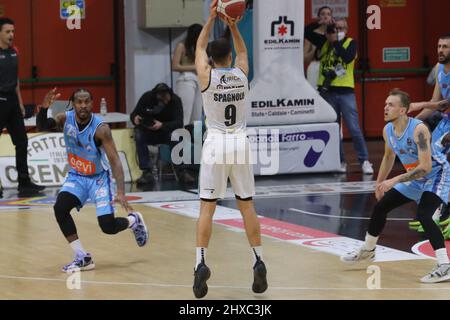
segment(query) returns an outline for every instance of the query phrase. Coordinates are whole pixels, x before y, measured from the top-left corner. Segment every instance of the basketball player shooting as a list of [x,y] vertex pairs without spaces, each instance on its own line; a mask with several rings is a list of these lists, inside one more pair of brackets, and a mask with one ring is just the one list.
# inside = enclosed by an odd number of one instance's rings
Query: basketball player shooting
[[[204,297],[208,291],[207,281],[212,273],[206,264],[206,254],[212,230],[212,220],[215,210],[217,200],[224,197],[229,177],[236,197],[238,206],[243,218],[247,237],[251,247],[252,255],[254,259],[253,269],[254,281],[252,287],[253,292],[262,293],[267,289],[266,268],[262,258],[260,227],[252,199],[255,193],[253,169],[250,159],[250,148],[248,139],[246,135],[246,99],[249,89],[247,76],[249,71],[247,49],[237,26],[240,17],[234,20],[226,16],[224,20],[230,28],[236,52],[236,60],[232,68],[232,49],[231,44],[227,39],[221,38],[211,42],[209,52],[212,59],[211,67],[207,51],[209,35],[217,15],[218,0],[211,4],[209,19],[202,30],[197,42],[195,63],[203,98],[207,129],[208,133],[203,147],[199,181],[200,197],[200,214],[197,225],[197,238],[196,259],[193,289],[194,294],[198,298]],[[234,155],[232,162],[222,161],[224,156]],[[238,163],[234,159],[245,158],[245,163]]]

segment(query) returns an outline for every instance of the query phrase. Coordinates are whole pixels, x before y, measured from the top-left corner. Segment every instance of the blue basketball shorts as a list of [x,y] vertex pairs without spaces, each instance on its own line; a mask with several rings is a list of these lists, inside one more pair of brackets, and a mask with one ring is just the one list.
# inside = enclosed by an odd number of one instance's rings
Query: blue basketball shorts
[[95,202],[97,216],[101,216],[109,214],[114,214],[113,198],[115,193],[115,185],[112,181],[110,171],[105,171],[99,174],[88,176],[81,175],[71,172],[70,171],[60,191],[61,192],[67,192],[72,194],[78,198],[81,204],[80,208],[77,208],[78,210],[85,205],[89,198],[94,204]]

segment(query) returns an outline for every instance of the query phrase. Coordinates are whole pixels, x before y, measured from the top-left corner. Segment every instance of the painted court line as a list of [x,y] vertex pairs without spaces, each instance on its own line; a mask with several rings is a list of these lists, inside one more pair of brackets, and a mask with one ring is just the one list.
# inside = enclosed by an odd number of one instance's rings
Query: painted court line
[[[390,288],[370,289],[361,287],[351,288],[327,288],[297,287],[273,286],[269,286],[270,291],[276,290],[281,291],[326,291],[330,290],[337,291],[395,291],[403,290],[416,291],[450,291],[450,287],[435,287],[413,288]],[[187,288],[192,289],[192,284],[185,285],[179,284],[169,284],[138,282],[128,282],[106,281],[97,281],[81,280],[80,284],[108,285],[123,286],[139,286],[176,288],[177,287]],[[68,280],[62,279],[35,277],[14,276],[8,275],[0,275],[0,279],[12,280],[58,282],[64,283]],[[249,289],[249,286],[230,286],[212,285],[208,284],[209,288],[224,289]]]
[[[359,217],[343,216],[335,215],[321,214],[307,211],[294,208],[289,208],[288,211],[291,211],[301,213],[312,216],[324,217],[331,218],[344,219],[363,220],[370,220],[370,217]],[[392,221],[411,221],[414,219],[408,218],[387,218],[387,220]]]
[[[358,181],[356,182],[341,182],[327,183],[305,184],[275,185],[260,185],[256,186],[254,199],[269,198],[292,197],[297,196],[317,195],[330,194],[353,194],[372,193],[375,189],[375,181]],[[236,198],[231,188],[227,188],[227,189],[224,199],[228,200]],[[195,193],[198,193],[198,189],[192,189],[188,191]]]

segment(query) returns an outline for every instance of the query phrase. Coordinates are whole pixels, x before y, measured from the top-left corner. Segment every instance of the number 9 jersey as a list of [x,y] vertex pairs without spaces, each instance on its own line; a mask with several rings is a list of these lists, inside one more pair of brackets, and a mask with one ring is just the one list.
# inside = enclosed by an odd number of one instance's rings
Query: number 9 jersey
[[207,135],[203,145],[199,179],[199,192],[201,200],[215,200],[224,198],[226,192],[228,178],[230,180],[233,191],[240,200],[251,200],[255,192],[253,169],[253,161],[250,144],[246,134],[246,101],[249,90],[247,77],[239,68],[220,68],[211,70],[210,81],[208,88],[202,92],[206,117]]
[[237,133],[245,131],[246,125],[246,100],[249,90],[248,79],[241,69],[237,68],[211,68],[210,81],[208,87],[202,91],[204,110],[206,117],[206,124],[208,132],[227,133]]

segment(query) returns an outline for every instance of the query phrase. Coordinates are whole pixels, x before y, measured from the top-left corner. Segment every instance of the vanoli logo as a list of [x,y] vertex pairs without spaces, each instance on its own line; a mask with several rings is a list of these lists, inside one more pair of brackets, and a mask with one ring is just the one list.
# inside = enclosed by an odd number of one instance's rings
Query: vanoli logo
[[290,36],[294,36],[294,25],[295,27],[294,21],[290,20],[289,21],[287,16],[279,16],[278,20],[272,22],[271,25],[271,35],[273,38],[276,34],[282,37],[288,34],[288,30],[290,29]]

